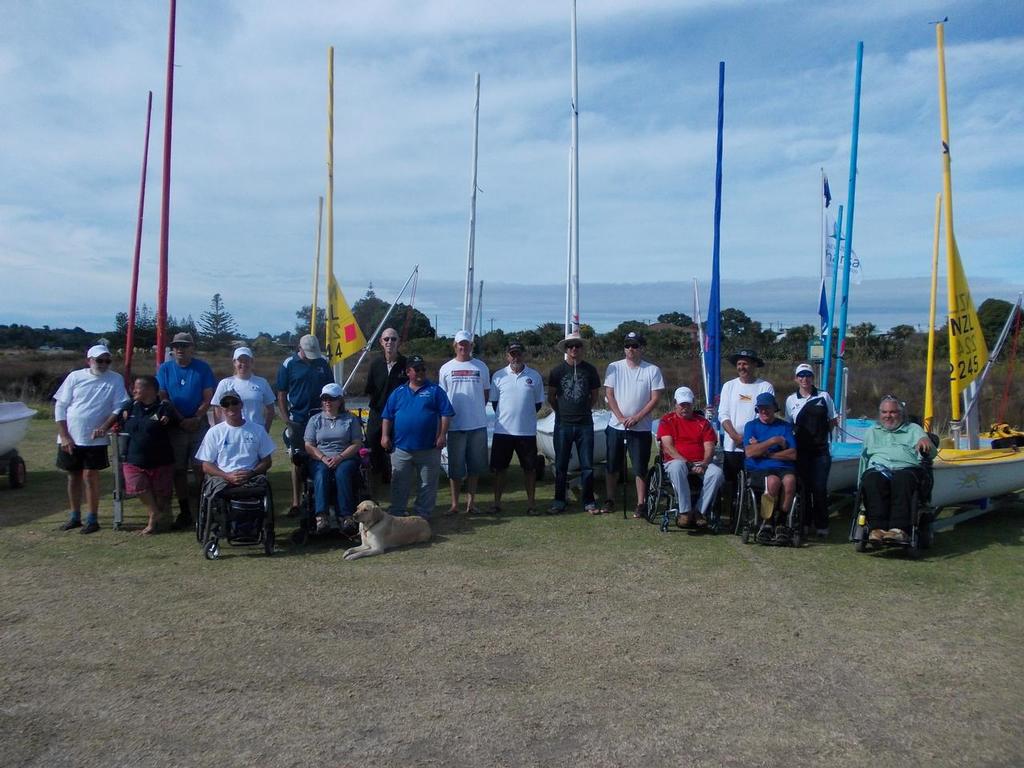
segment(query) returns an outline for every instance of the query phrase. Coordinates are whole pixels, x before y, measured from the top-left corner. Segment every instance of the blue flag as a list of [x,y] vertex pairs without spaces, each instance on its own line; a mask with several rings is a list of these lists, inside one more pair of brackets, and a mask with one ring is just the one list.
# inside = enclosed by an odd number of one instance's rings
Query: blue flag
[[825,208],[829,207],[832,197],[830,191],[827,175],[823,175],[823,191],[825,203]]
[[830,331],[830,316],[827,299],[824,280],[822,280],[821,285],[818,313],[821,319],[821,332],[822,338],[826,338]]

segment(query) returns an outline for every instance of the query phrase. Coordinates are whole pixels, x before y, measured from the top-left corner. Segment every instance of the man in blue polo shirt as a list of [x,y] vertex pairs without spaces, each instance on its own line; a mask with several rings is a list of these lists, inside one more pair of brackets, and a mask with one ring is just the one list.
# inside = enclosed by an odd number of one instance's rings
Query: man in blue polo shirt
[[421,356],[413,355],[406,361],[408,382],[400,386],[390,395],[382,413],[381,447],[391,454],[392,475],[391,490],[391,515],[405,515],[413,474],[418,472],[419,480],[414,513],[429,520],[435,504],[440,463],[440,451],[445,445],[450,422],[455,413],[445,392],[435,384],[426,379],[424,362]]
[[[334,383],[334,375],[329,363],[321,353],[319,342],[315,336],[306,334],[300,338],[297,352],[284,361],[278,371],[276,382],[279,415],[286,424],[285,443],[288,448],[304,451],[304,432],[312,411],[319,407],[320,394],[325,384]],[[295,517],[299,512],[299,505],[301,480],[298,466],[291,462],[292,498],[287,517]]]
[[181,420],[167,429],[174,451],[174,484],[179,503],[179,513],[172,527],[176,530],[187,529],[193,524],[189,500],[188,469],[193,468],[196,478],[201,477],[201,469],[196,463],[194,457],[209,427],[207,412],[210,407],[216,384],[211,367],[204,361],[194,356],[194,339],[190,333],[176,333],[171,342],[173,359],[164,362],[157,371],[160,400],[171,400]]
[[[775,416],[779,408],[773,393],[763,391],[755,400],[756,418],[746,423],[743,435],[743,443],[745,454],[745,468],[750,478],[750,487],[763,490],[762,505],[763,522],[756,536],[759,543],[788,544],[790,533],[783,525],[795,497],[796,485],[796,440],[790,423]],[[773,532],[773,517],[777,517],[779,522]],[[782,505],[777,504],[782,491]],[[767,514],[770,509],[774,515]]]

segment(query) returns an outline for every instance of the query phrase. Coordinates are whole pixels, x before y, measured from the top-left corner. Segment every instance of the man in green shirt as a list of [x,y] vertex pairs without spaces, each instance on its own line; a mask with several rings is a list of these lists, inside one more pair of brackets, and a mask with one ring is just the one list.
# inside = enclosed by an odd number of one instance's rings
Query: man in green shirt
[[930,438],[921,427],[906,420],[904,404],[891,394],[882,399],[879,408],[879,423],[865,433],[859,468],[860,484],[868,517],[869,541],[876,544],[884,542],[905,543],[912,525],[911,508],[913,494],[921,479],[921,459],[926,456],[934,459],[937,451]]

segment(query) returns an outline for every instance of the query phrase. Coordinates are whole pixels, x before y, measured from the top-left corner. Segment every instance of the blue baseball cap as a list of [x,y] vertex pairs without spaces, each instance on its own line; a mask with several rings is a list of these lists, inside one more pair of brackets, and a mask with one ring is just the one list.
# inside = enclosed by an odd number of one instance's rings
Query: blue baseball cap
[[758,395],[755,403],[755,407],[758,408],[770,406],[777,411],[779,408],[778,404],[773,394],[769,392],[763,392]]

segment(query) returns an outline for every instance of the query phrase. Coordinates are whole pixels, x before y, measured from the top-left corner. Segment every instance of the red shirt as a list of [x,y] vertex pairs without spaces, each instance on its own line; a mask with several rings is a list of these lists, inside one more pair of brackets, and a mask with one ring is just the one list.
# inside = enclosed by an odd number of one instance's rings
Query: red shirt
[[[717,443],[717,437],[710,423],[701,416],[694,416],[688,419],[681,418],[674,410],[660,420],[657,435],[659,439],[669,435],[672,439],[675,450],[689,462],[699,462],[704,460],[705,452],[704,443]],[[662,460],[667,462],[675,458],[662,449]]]

